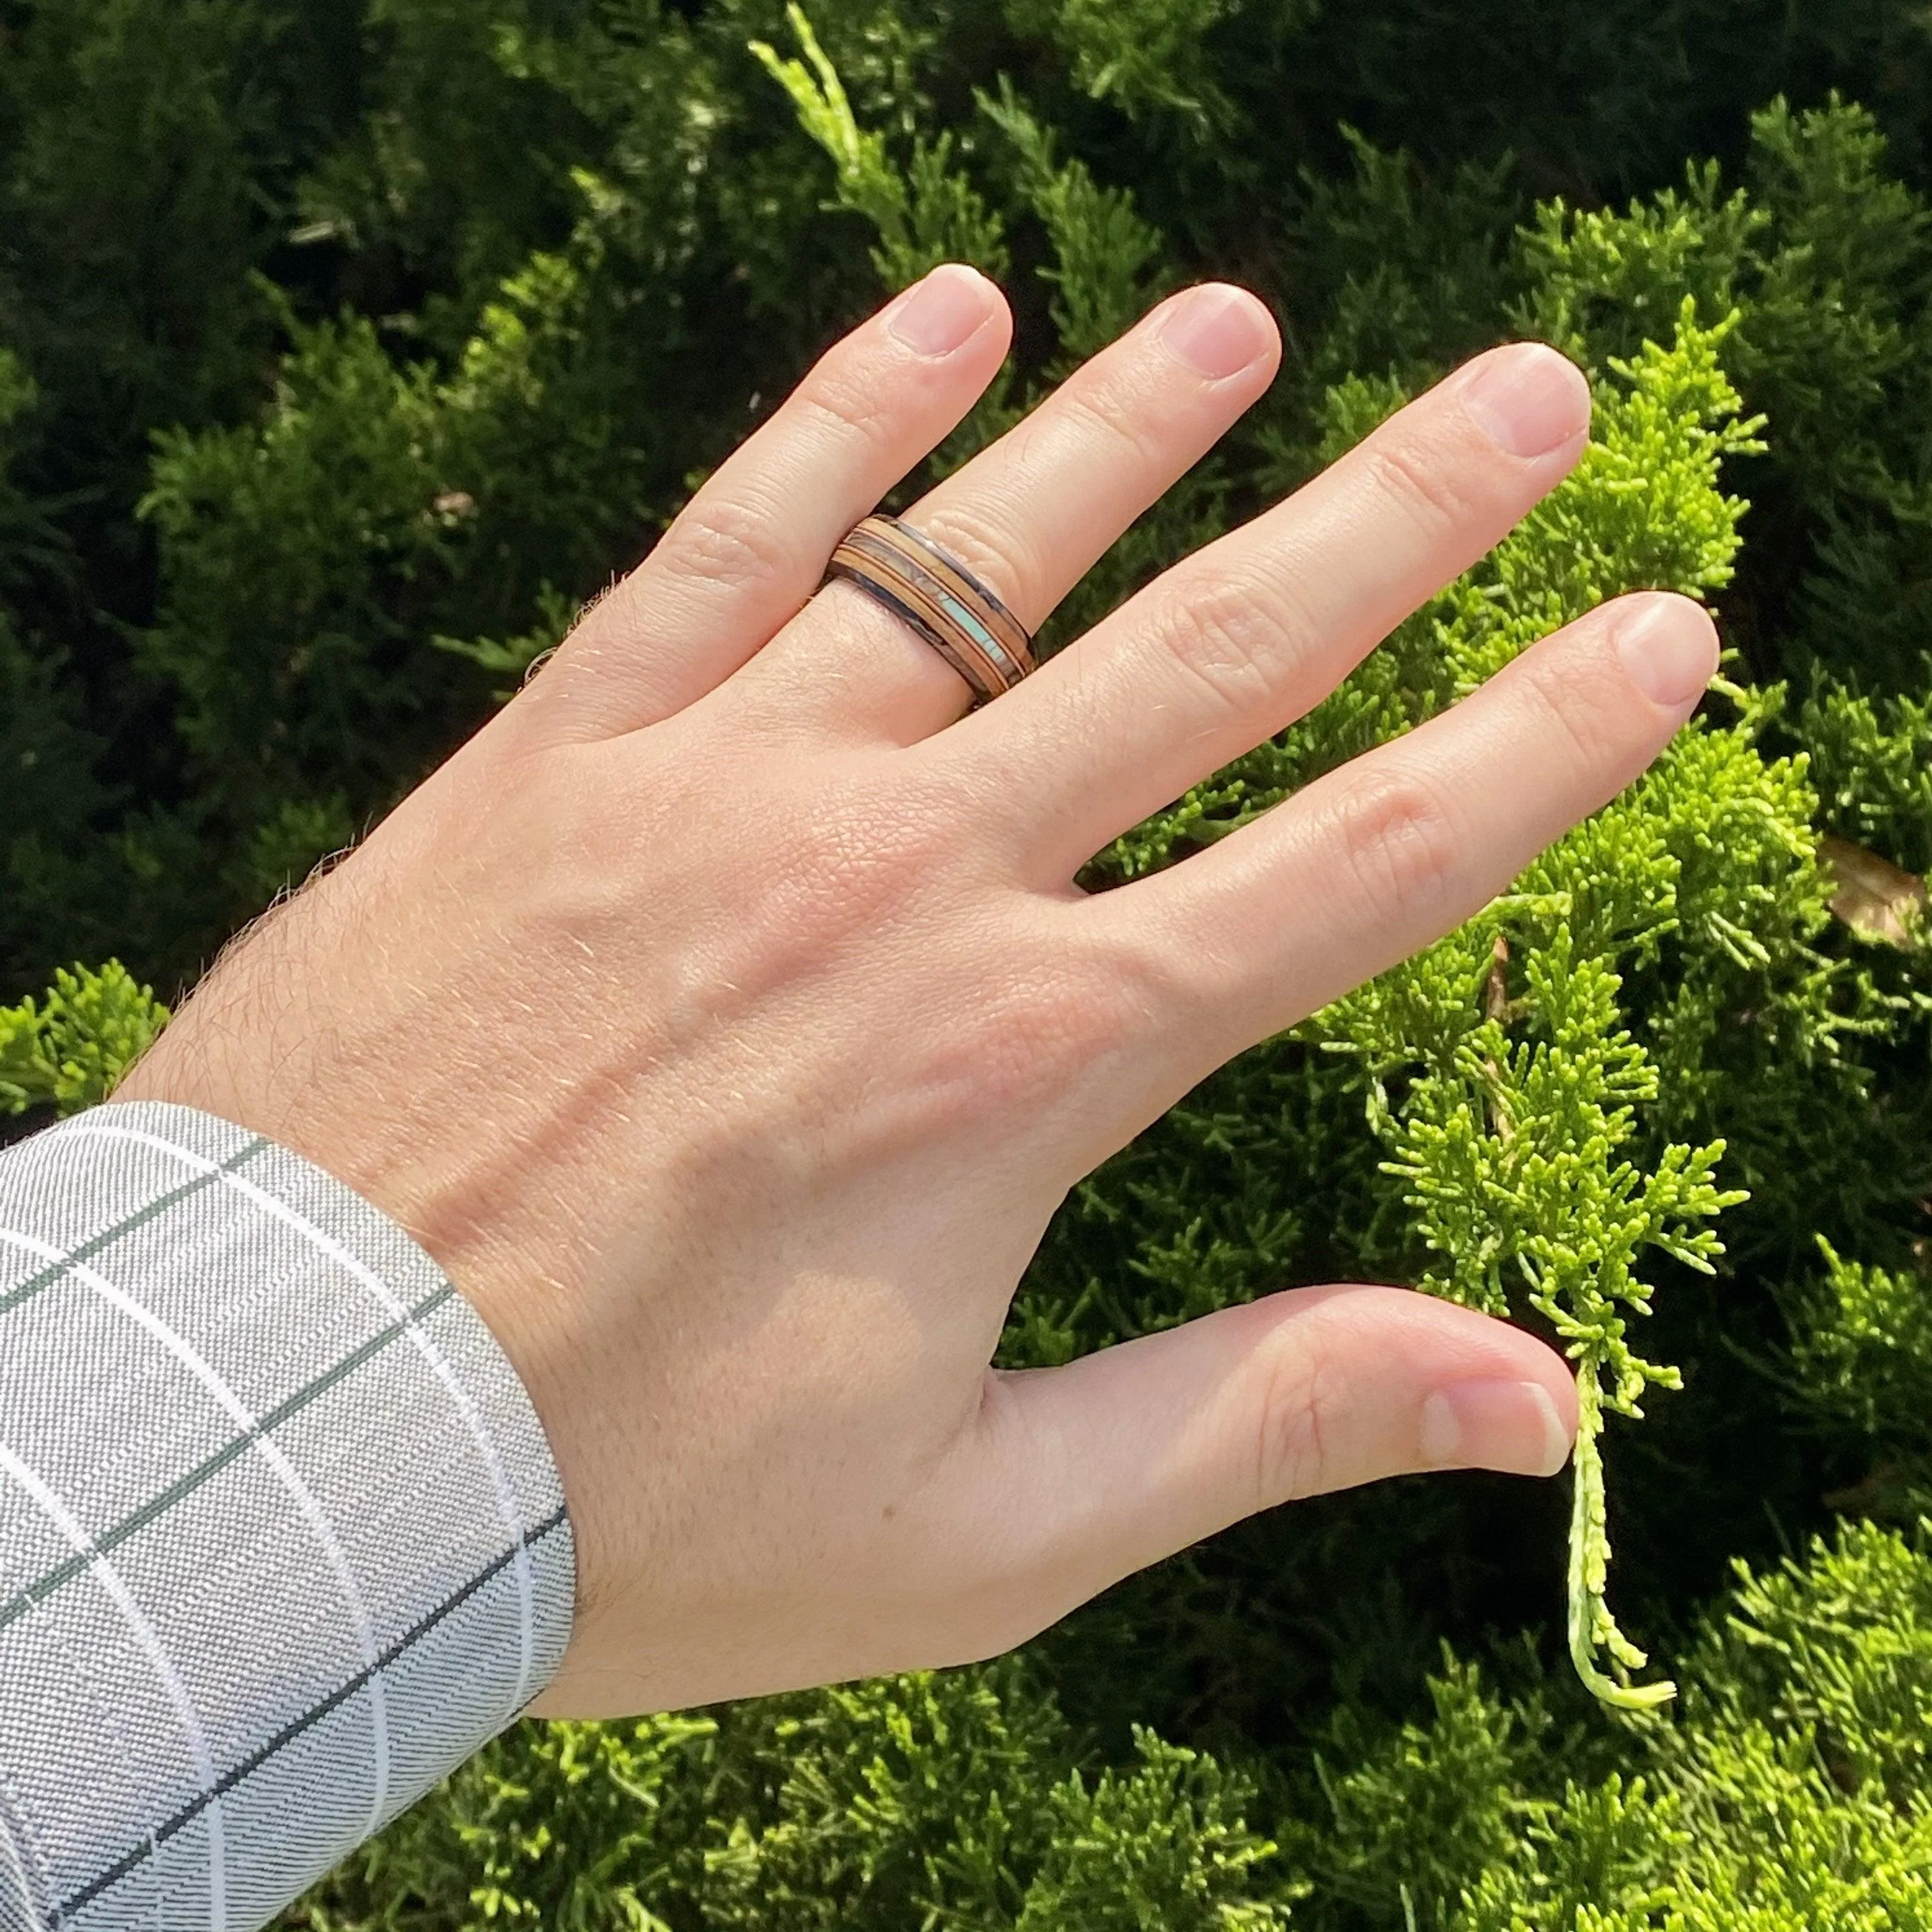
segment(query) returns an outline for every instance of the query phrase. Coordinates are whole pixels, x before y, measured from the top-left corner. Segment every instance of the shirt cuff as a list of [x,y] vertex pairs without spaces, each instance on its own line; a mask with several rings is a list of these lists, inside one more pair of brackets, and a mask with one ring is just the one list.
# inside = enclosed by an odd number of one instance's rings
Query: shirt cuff
[[556,1672],[574,1614],[574,1550],[560,1481],[535,1410],[506,1357],[430,1257],[393,1221],[306,1160],[222,1120],[184,1108],[146,1102],[100,1106],[0,1153],[0,1927],[254,1928],[266,1920],[521,1712]]

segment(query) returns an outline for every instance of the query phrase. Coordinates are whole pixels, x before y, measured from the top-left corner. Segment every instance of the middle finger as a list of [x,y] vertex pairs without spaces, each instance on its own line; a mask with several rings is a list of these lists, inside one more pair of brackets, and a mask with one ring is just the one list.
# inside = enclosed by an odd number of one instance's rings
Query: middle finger
[[1482,557],[1575,465],[1588,442],[1592,401],[1582,374],[1551,348],[1519,343],[1483,355],[1401,412],[1292,498],[1179,563],[1012,690],[924,748],[979,796],[1015,801],[1004,836],[1020,848],[1028,872],[1062,882],[1110,840],[1307,712],[1409,613]]

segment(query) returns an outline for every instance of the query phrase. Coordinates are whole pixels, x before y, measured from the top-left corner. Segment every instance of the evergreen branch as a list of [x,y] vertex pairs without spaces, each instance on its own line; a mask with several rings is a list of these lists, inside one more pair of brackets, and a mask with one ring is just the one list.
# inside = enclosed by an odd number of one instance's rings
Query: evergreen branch
[[890,159],[882,135],[860,127],[834,64],[824,50],[802,8],[791,0],[786,17],[806,56],[805,61],[782,56],[766,42],[754,39],[747,48],[790,98],[802,128],[832,158],[836,170],[837,196],[827,206],[860,213],[872,222],[880,238],[872,259],[883,281],[893,290],[907,286],[945,260],[970,261],[997,279],[1008,266],[1002,224],[967,176],[952,165],[957,145],[950,130],[933,142],[916,137],[909,164],[903,172]]
[[34,1106],[53,1104],[65,1115],[104,1101],[124,1073],[152,1043],[170,1018],[169,1012],[116,960],[95,971],[82,967],[56,970],[54,987],[38,1003],[31,997],[15,1007],[0,1009],[0,1114],[19,1114]]
[[1635,1688],[1610,1678],[1596,1664],[1597,1652],[1606,1650],[1616,1663],[1632,1671],[1646,1668],[1648,1657],[1624,1636],[1606,1605],[1606,1591],[1610,1552],[1600,1441],[1603,1420],[1598,1366],[1587,1359],[1578,1367],[1579,1426],[1573,1458],[1573,1503],[1569,1538],[1567,1631],[1570,1654],[1578,1677],[1601,1702],[1632,1712],[1654,1710],[1676,1696],[1676,1685],[1667,1679]]
[[[1795,799],[1737,734],[1712,738],[1683,736],[1648,778],[1539,858],[1510,894],[1458,932],[1318,1016],[1305,1032],[1360,1056],[1371,1074],[1370,1114],[1423,1250],[1436,1258],[1420,1286],[1501,1318],[1526,1304],[1575,1364],[1580,1407],[1568,1567],[1569,1646],[1580,1679],[1605,1702],[1624,1708],[1652,1708],[1671,1695],[1668,1685],[1633,1690],[1607,1672],[1642,1669],[1645,1658],[1617,1627],[1604,1597],[1610,1557],[1600,1436],[1606,1410],[1636,1419],[1646,1390],[1681,1386],[1679,1371],[1638,1352],[1629,1324],[1650,1312],[1652,1288],[1639,1270],[1646,1248],[1708,1274],[1723,1250],[1708,1222],[1746,1197],[1716,1185],[1724,1143],[1670,1142],[1644,1166],[1632,1157],[1640,1125],[1663,1094],[1660,1067],[1621,1017],[1622,963],[1654,961],[1667,937],[1688,938],[1753,974],[1771,968],[1761,905],[1736,890],[1704,892],[1685,876],[1705,851],[1769,842],[1789,868]],[[1716,353],[1734,322],[1702,327],[1684,305],[1671,348],[1647,342],[1599,386],[1593,442],[1574,476],[1483,567],[1439,598],[1406,682],[1417,694],[1412,722],[1485,680],[1535,640],[1632,580],[1700,593],[1728,580],[1743,505],[1719,488],[1720,462],[1757,447]],[[1240,800],[1244,815],[1274,801],[1252,787]],[[1245,774],[1219,774],[1221,800]]]

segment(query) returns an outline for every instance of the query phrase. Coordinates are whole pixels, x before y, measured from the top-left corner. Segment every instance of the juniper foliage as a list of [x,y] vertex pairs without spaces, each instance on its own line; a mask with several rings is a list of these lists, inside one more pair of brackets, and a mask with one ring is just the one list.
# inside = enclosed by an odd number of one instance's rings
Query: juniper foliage
[[104,1102],[125,1071],[152,1042],[170,1016],[147,987],[137,985],[117,961],[97,971],[81,968],[56,970],[53,986],[42,1000],[29,997],[13,1008],[0,1008],[0,1112],[18,1114],[49,1106],[64,1115]]
[[1001,1359],[1048,1364],[1300,1281],[1406,1281],[1530,1324],[1570,1354],[1587,1421],[1570,1496],[1480,1477],[1408,1482],[1278,1512],[1129,1582],[1008,1661],[628,1724],[518,1726],[294,1911],[315,1927],[1019,1928],[1786,1928],[1932,1924],[1924,1743],[1931,1654],[1931,983],[1922,884],[1932,860],[1932,570],[1923,452],[1932,444],[1932,250],[1924,23],[1876,0],[1672,0],[1666,5],[1310,1],[661,0],[15,0],[0,75],[0,1109],[25,1125],[102,1098],[200,958],[377,814],[520,682],[842,324],[947,255],[1000,274],[1018,311],[1018,350],[986,400],[894,502],[971,454],[1168,289],[1211,272],[1250,281],[1282,316],[1289,355],[1271,395],[1090,574],[1048,628],[1052,649],[1174,559],[1298,483],[1468,352],[1513,334],[1557,341],[1590,372],[1597,418],[1579,473],[1491,558],[1420,611],[1316,711],[1095,854],[1082,883],[1107,891],[1188,857],[1363,749],[1424,724],[1565,618],[1623,589],[1666,584],[1712,602],[1729,649],[1719,687],[1657,766],[1457,934],[1220,1071],[1073,1192],[1021,1286]]

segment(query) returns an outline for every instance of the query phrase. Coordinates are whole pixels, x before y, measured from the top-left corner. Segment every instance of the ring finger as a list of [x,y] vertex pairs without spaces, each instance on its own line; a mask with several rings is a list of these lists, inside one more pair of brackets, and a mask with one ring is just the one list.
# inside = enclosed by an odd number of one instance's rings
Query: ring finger
[[[965,562],[1032,632],[1134,520],[1198,460],[1268,385],[1280,357],[1279,334],[1264,305],[1250,292],[1223,284],[1206,284],[1173,296],[1074,374],[1026,419],[920,500],[904,519]],[[733,680],[727,703],[749,706],[758,718],[908,742],[930,736],[966,710],[971,695],[958,674],[903,624],[848,583],[833,583]]]

